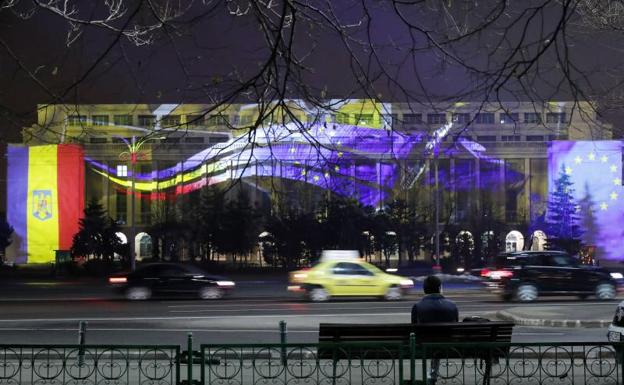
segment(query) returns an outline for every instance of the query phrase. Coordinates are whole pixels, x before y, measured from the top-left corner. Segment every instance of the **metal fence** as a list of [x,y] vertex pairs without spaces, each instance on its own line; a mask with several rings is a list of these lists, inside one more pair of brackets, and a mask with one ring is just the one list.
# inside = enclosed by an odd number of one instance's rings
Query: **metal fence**
[[255,344],[201,345],[199,350],[194,350],[191,336],[185,352],[178,346],[155,345],[151,346],[37,345],[0,345],[0,384],[117,385],[143,384],[156,385],[196,384],[207,385],[387,385],[425,384],[428,378],[435,377],[437,385],[448,384],[461,385],[484,384],[519,385],[528,384],[568,384],[623,385],[624,343],[550,343],[418,344],[414,341],[409,344],[390,343],[346,344]]
[[126,346],[56,345],[0,345],[0,384],[57,384],[90,385],[105,384],[115,385],[146,384],[173,385],[180,383],[179,358],[179,346]]

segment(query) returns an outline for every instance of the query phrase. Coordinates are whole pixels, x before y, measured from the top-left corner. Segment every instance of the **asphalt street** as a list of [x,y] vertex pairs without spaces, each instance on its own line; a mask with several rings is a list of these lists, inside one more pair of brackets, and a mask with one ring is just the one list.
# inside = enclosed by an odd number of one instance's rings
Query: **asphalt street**
[[[6,344],[29,343],[76,343],[79,321],[88,321],[87,344],[185,344],[188,331],[193,333],[195,343],[279,343],[279,320],[287,321],[288,342],[317,342],[319,323],[388,323],[409,322],[411,304],[421,296],[415,292],[403,301],[391,302],[375,300],[336,300],[325,303],[309,303],[287,292],[281,283],[262,283],[250,281],[241,284],[231,297],[216,301],[205,301],[190,299],[155,299],[143,302],[128,302],[113,292],[104,283],[90,282],[36,283],[3,283],[0,299],[0,340]],[[458,304],[461,317],[476,315],[494,319],[498,310],[532,306],[565,308],[571,313],[601,312],[607,314],[613,311],[617,302],[580,301],[563,298],[541,300],[536,304],[508,304],[481,289],[464,290],[454,288],[446,294]],[[517,326],[514,330],[514,342],[549,341],[606,341],[606,330],[602,328],[554,328]]]

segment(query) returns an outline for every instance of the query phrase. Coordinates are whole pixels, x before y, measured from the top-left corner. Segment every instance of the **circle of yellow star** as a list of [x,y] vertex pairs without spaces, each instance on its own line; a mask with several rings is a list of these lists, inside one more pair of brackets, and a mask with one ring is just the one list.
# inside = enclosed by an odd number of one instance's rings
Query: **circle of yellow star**
[[617,200],[618,196],[618,194],[617,193],[613,191],[614,192],[611,192],[610,196],[611,200]]
[[619,178],[614,178],[613,181],[614,185],[621,185],[621,179]]
[[588,156],[588,160],[592,161],[595,160],[595,154],[592,152],[590,152]]
[[608,206],[606,202],[602,202],[600,205],[600,209],[603,210],[603,211],[608,209]]
[[582,162],[582,158],[579,156],[577,156],[574,160],[576,164],[580,164]]
[[571,175],[573,171],[574,170],[570,167],[566,167],[565,169],[565,173],[568,175]]
[[608,157],[604,155],[601,157],[601,162],[604,163],[606,163],[608,161]]
[[617,166],[615,165],[611,165],[610,167],[610,171],[613,172],[617,172]]

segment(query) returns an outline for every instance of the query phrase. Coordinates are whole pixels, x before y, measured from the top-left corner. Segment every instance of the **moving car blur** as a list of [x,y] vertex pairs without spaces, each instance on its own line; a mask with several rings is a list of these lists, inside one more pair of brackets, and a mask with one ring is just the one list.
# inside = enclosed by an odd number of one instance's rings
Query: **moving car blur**
[[596,266],[580,264],[577,259],[564,252],[558,251],[523,251],[502,254],[496,258],[494,266],[482,269],[481,274],[487,281],[488,287],[492,289],[505,300],[510,300],[514,299],[523,302],[535,301],[539,296],[558,295],[572,295],[584,299],[593,295],[602,300],[614,299],[618,291],[624,289],[624,277],[621,273],[608,271],[607,269]]
[[358,251],[342,250],[325,250],[319,263],[310,268],[296,271],[290,273],[288,290],[302,293],[310,300],[316,302],[326,301],[333,297],[351,297],[356,296],[381,297],[387,300],[398,300],[402,298],[406,291],[413,287],[413,280],[403,277],[386,273],[373,265],[360,259]]
[[163,296],[180,295],[197,297],[203,299],[219,299],[230,292],[235,286],[234,282],[226,278],[209,274],[196,266],[170,263],[155,263],[142,266],[133,272],[125,274],[117,274],[109,277],[108,283],[130,300],[145,300],[158,295]]
[[402,276],[407,277],[413,280],[419,277],[431,275],[435,273],[433,266],[429,263],[424,261],[413,261],[404,263],[394,268],[388,268],[385,270],[387,273],[394,274]]

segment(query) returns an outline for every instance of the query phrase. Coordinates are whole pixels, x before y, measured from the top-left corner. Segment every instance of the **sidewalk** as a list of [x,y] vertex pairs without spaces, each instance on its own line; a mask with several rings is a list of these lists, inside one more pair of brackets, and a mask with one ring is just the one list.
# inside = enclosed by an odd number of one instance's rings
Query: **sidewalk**
[[599,305],[593,304],[583,304],[582,302],[572,303],[568,306],[556,305],[545,305],[537,303],[533,306],[513,307],[496,312],[496,317],[502,320],[513,321],[518,325],[527,326],[560,327],[603,328],[607,328],[610,324],[613,318],[618,302],[614,301]]

